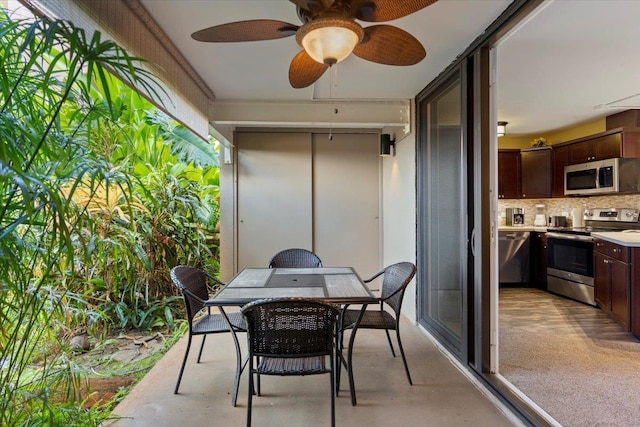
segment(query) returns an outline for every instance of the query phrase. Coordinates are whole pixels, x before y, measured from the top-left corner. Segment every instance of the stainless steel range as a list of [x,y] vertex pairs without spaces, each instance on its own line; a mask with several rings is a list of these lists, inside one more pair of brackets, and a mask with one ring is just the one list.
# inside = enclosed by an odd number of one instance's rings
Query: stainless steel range
[[584,210],[585,227],[548,227],[547,232],[548,261],[547,272],[547,289],[552,292],[595,306],[594,291],[593,239],[591,232],[633,229],[640,229],[639,221],[640,209],[620,208],[610,208],[604,209],[594,208]]

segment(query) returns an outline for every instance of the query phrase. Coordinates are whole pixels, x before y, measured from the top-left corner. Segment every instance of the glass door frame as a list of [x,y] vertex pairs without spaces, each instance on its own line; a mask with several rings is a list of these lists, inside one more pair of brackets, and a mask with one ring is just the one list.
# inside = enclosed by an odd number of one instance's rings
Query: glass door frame
[[[417,277],[417,311],[419,324],[423,327],[460,362],[461,366],[482,383],[502,402],[508,405],[524,422],[539,425],[545,421],[531,404],[504,382],[498,372],[498,333],[497,274],[498,270],[496,214],[497,210],[497,147],[495,87],[496,82],[494,46],[513,28],[528,19],[543,0],[514,0],[496,20],[446,69],[416,96],[416,182],[417,196],[416,241],[418,270]],[[446,337],[429,322],[422,322],[425,281],[425,274],[421,271],[426,265],[423,237],[425,229],[421,216],[424,211],[425,167],[423,163],[427,128],[425,120],[425,99],[433,95],[454,73],[461,73],[466,99],[466,121],[463,125],[467,147],[467,177],[469,181],[467,211],[469,244],[468,277],[464,297],[464,311],[466,316],[459,348],[448,342]]]
[[[470,186],[469,171],[474,171],[469,166],[469,114],[467,75],[465,66],[461,65],[449,71],[439,84],[420,96],[416,101],[416,110],[418,127],[416,144],[417,172],[417,257],[418,264],[417,279],[418,322],[437,338],[440,343],[462,360],[468,360],[469,344],[469,303],[471,300],[469,290],[473,281],[473,269],[468,267],[473,265],[472,252],[468,250],[473,228],[469,221],[469,210],[470,197],[474,192]],[[431,135],[431,104],[455,84],[460,85],[460,156],[462,176],[460,181],[461,189],[460,205],[465,207],[465,212],[451,214],[461,215],[460,221],[464,229],[465,242],[459,242],[462,248],[467,247],[465,259],[466,264],[462,266],[460,289],[460,313],[461,329],[460,336],[456,336],[436,319],[430,317],[428,308],[431,303],[429,293],[428,275],[430,262],[427,236],[429,224],[425,219],[429,217],[430,203],[428,197],[429,163]]]

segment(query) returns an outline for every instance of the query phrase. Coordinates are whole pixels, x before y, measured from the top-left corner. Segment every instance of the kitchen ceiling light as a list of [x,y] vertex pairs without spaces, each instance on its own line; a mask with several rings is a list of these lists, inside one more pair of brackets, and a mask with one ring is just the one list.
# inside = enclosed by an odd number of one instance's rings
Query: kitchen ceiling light
[[504,136],[506,133],[506,127],[508,123],[508,122],[503,121],[499,121],[497,125],[497,136],[500,137]]
[[296,39],[311,58],[320,63],[332,65],[343,60],[350,55],[354,48],[362,39],[364,35],[364,31],[362,27],[355,22],[348,19],[336,17],[328,17],[314,20],[302,26],[296,33]]

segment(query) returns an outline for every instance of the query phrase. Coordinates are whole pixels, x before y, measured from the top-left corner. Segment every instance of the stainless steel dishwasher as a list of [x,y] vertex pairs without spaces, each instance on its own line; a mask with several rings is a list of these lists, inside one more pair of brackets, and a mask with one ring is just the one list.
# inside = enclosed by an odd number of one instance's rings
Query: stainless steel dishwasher
[[499,283],[529,283],[529,278],[530,241],[529,238],[530,232],[526,231],[499,231]]

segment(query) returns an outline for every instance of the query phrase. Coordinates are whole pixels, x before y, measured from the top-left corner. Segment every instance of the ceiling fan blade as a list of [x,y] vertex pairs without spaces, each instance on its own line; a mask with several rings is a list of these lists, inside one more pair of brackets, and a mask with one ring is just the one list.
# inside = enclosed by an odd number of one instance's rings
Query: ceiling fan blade
[[404,66],[413,65],[419,62],[426,56],[426,52],[423,46],[417,39],[407,32],[399,28],[388,25],[376,25],[364,28],[365,32],[364,42],[356,46],[353,52],[358,57],[374,62],[389,65],[399,65]]
[[205,42],[238,42],[268,40],[277,39],[287,37],[295,34],[299,26],[282,21],[261,19],[259,20],[250,20],[233,22],[210,27],[194,32],[191,36],[194,40]]
[[328,65],[319,63],[314,60],[303,50],[294,57],[290,65],[289,72],[289,79],[290,83],[293,88],[304,88],[309,86],[316,82],[324,73],[329,67]]
[[381,22],[394,20],[406,16],[426,7],[436,2],[438,0],[408,0],[404,1],[390,0],[352,0],[352,9],[356,18],[363,21],[370,22]]
[[293,3],[299,7],[306,10],[313,12],[317,12],[326,10],[333,4],[335,0],[289,0]]

